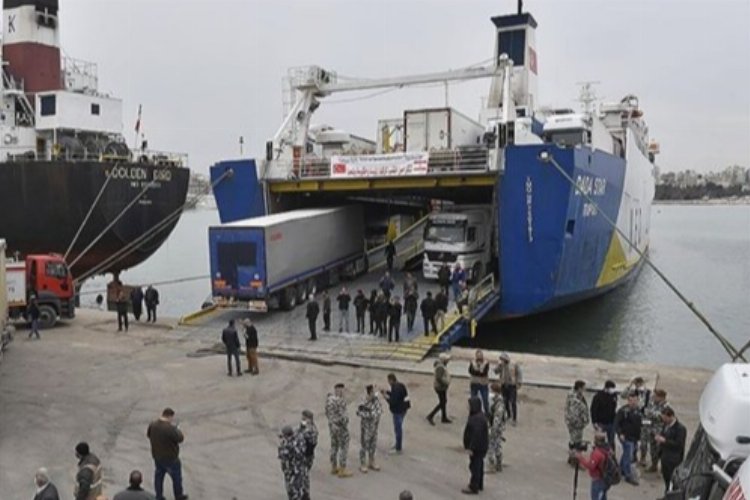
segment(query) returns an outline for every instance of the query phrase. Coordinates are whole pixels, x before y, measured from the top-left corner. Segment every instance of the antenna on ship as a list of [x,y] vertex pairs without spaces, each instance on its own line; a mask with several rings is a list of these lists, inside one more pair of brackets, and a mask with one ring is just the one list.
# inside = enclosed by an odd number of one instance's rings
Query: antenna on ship
[[520,15],[522,14],[523,6],[523,0],[518,0],[518,10],[517,14]]
[[594,111],[593,106],[597,99],[597,95],[593,86],[602,83],[599,81],[582,81],[575,84],[580,86],[580,91],[578,101],[582,103],[583,107],[583,111],[587,114],[591,114]]

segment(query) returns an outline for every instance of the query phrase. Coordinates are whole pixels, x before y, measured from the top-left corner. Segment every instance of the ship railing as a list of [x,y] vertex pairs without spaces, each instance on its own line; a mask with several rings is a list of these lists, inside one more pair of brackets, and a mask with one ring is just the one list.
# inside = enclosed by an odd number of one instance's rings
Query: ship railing
[[131,161],[139,163],[168,167],[183,167],[188,165],[188,155],[185,153],[180,153],[152,150],[133,150],[131,153],[132,157]]
[[490,273],[475,284],[474,286],[469,289],[468,306],[464,311],[464,316],[467,318],[471,318],[476,307],[482,300],[490,294],[495,291],[495,279],[494,274]]
[[[428,161],[428,174],[433,175],[464,173],[482,173],[489,170],[489,158],[487,149],[478,147],[452,150],[438,150],[429,152]],[[330,158],[308,157],[303,157],[298,159],[288,160],[271,160],[266,167],[266,172],[269,178],[298,179],[323,179],[331,177],[331,162]]]
[[[404,268],[408,262],[420,255],[424,252],[424,228],[430,216],[426,215],[404,230],[393,239],[394,246],[396,250],[394,268]],[[368,265],[368,270],[372,271],[384,268],[387,264],[387,260],[385,251],[387,242],[372,248],[367,251]]]

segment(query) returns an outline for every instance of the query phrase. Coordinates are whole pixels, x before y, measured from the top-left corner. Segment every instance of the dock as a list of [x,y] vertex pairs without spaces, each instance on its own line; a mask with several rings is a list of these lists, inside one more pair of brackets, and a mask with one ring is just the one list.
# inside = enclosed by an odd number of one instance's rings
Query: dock
[[[46,466],[62,495],[71,493],[75,461],[72,449],[79,440],[87,440],[104,463],[105,491],[109,497],[124,488],[130,471],[137,468],[145,473],[145,486],[151,490],[153,470],[145,428],[166,405],[174,408],[187,438],[181,449],[186,491],[195,499],[261,498],[269,500],[286,499],[276,451],[278,430],[285,424],[296,425],[302,408],[314,411],[320,435],[312,477],[312,497],[336,500],[397,498],[400,491],[409,488],[417,499],[456,499],[468,479],[467,458],[460,445],[469,391],[466,369],[473,350],[454,348],[449,366],[454,376],[447,405],[455,423],[432,426],[423,418],[437,401],[432,388],[432,358],[420,360],[353,356],[343,346],[360,344],[353,334],[323,336],[318,343],[308,342],[304,323],[290,317],[286,331],[273,334],[260,320],[260,376],[227,377],[224,356],[211,354],[223,317],[201,327],[179,326],[176,320],[150,325],[132,322],[129,333],[117,333],[114,313],[81,310],[76,319],[63,326],[42,332],[41,341],[27,341],[23,330],[18,333],[0,368],[0,481],[8,498],[27,498],[35,469]],[[587,379],[591,386],[599,386],[605,378],[614,378],[620,387],[636,374],[665,389],[690,434],[696,429],[698,396],[711,373],[704,370],[510,353],[523,366],[526,382],[519,395],[519,425],[507,429],[503,473],[486,476],[484,498],[545,499],[572,496],[573,469],[565,463],[568,442],[562,416],[566,390],[575,378]],[[407,385],[414,405],[405,422],[405,453],[400,456],[387,456],[394,435],[388,414],[381,419],[377,456],[383,471],[341,479],[330,476],[328,468],[329,433],[323,412],[325,396],[339,380],[347,385],[351,440],[348,457],[351,469],[357,469],[359,432],[355,409],[367,383],[384,386],[386,373],[393,372]],[[660,497],[663,482],[657,474],[644,474],[639,487],[622,484],[610,492],[612,500]],[[585,499],[589,481],[582,472],[577,495]],[[498,353],[486,353],[495,362]],[[593,438],[589,427],[585,438]]]

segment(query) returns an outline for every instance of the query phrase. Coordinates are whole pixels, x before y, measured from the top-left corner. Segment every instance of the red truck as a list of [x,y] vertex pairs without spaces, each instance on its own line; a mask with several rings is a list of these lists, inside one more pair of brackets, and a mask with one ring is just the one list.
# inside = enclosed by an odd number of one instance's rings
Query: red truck
[[6,262],[6,278],[8,305],[8,314],[11,319],[25,318],[28,301],[32,296],[36,296],[40,311],[40,327],[49,328],[55,325],[59,318],[75,318],[75,288],[73,284],[73,279],[62,256],[57,254],[47,255],[28,255],[23,262]]

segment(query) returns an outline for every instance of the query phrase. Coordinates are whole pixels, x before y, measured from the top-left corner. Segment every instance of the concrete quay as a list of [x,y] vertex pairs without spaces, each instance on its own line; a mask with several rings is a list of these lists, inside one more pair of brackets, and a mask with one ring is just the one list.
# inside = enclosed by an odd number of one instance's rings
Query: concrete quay
[[[465,374],[473,350],[453,348],[450,369],[455,376],[449,392],[449,412],[455,423],[432,426],[423,418],[437,401],[432,388],[432,359],[417,362],[353,355],[361,344],[373,340],[356,334],[324,334],[318,342],[308,342],[305,322],[293,317],[272,328],[260,321],[260,376],[227,377],[224,356],[195,354],[213,350],[226,316],[216,318],[199,327],[182,327],[167,319],[154,326],[132,322],[129,333],[117,333],[114,313],[82,310],[74,321],[43,333],[40,341],[26,340],[25,330],[20,330],[0,367],[0,498],[13,500],[33,497],[33,474],[37,467],[47,466],[62,495],[71,496],[75,468],[74,445],[86,439],[104,463],[106,492],[110,497],[125,486],[130,469],[143,470],[150,490],[153,470],[145,428],[166,405],[174,408],[187,437],[181,452],[186,491],[196,500],[286,499],[276,450],[278,430],[285,424],[297,424],[301,409],[308,408],[315,412],[320,436],[312,478],[312,497],[326,499],[396,499],[401,490],[410,489],[417,499],[457,499],[468,480],[468,459],[460,446],[469,389]],[[573,469],[566,464],[567,436],[563,420],[564,391],[578,377],[597,387],[607,378],[614,378],[620,387],[635,374],[668,391],[671,402],[691,435],[697,424],[697,401],[710,374],[707,370],[510,353],[523,366],[526,382],[519,395],[519,426],[508,428],[503,473],[486,476],[484,498],[547,499],[572,497]],[[358,467],[359,431],[355,408],[368,382],[383,386],[387,372],[394,371],[409,389],[413,406],[406,419],[403,456],[387,456],[394,436],[388,414],[381,419],[378,457],[382,470],[342,480],[329,475],[329,435],[323,411],[325,396],[336,382],[346,382],[350,420],[349,468]],[[658,498],[662,492],[661,475],[644,473],[638,488],[624,483],[611,490],[609,499]],[[587,498],[589,480],[582,470],[577,498]],[[488,353],[489,359],[497,360],[497,353]],[[593,438],[589,427],[585,438]]]

